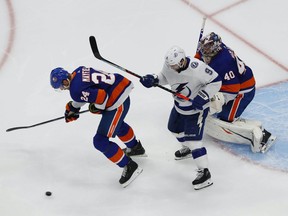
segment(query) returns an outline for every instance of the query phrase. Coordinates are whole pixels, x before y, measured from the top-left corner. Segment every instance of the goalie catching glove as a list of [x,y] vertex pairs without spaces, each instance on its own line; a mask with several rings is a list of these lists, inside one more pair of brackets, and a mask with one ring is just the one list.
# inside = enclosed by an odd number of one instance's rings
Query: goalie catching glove
[[89,106],[89,111],[94,114],[102,114],[103,110],[101,110],[97,108],[96,108],[94,103],[90,103]]
[[217,93],[211,98],[210,103],[210,113],[211,115],[215,113],[220,113],[222,111],[222,107],[225,103],[225,99],[222,93],[220,92]]
[[71,101],[67,103],[66,106],[65,116],[65,120],[67,123],[78,119],[79,118],[79,114],[80,108],[77,108],[73,107],[72,102],[73,101]]

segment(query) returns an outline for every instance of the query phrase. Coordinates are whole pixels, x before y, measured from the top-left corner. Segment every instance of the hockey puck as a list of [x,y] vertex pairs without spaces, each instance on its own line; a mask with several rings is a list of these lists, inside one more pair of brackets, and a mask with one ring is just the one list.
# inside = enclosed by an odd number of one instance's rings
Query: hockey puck
[[47,196],[51,196],[52,194],[52,192],[48,191],[46,191],[45,195]]

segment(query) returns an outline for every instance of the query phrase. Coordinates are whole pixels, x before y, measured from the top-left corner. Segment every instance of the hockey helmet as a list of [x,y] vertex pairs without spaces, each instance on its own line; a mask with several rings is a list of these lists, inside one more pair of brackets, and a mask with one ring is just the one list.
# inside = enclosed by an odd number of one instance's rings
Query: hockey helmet
[[185,59],[186,57],[185,53],[183,49],[177,46],[172,46],[167,52],[165,56],[165,61],[167,65],[171,68],[175,70],[180,69],[184,66]]
[[214,56],[221,50],[221,47],[222,41],[220,36],[213,32],[210,33],[202,38],[200,41],[200,51],[203,56],[213,57]]
[[68,71],[67,71],[60,67],[56,68],[51,71],[50,78],[50,82],[51,86],[55,89],[63,88],[63,81],[68,79],[69,75]]

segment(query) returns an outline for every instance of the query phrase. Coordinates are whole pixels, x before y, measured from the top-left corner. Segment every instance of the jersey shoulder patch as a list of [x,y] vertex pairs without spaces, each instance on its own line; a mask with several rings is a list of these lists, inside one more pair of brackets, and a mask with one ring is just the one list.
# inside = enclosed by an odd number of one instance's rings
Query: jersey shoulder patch
[[199,64],[198,62],[192,61],[190,65],[192,68],[197,68]]

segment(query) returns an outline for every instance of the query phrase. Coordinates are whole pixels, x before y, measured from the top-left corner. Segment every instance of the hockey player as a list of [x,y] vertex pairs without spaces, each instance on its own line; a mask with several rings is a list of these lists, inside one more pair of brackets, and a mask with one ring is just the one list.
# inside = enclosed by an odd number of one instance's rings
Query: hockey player
[[[205,132],[209,135],[220,140],[234,143],[249,144],[253,152],[266,152],[271,146],[276,138],[276,137],[262,127],[262,123],[256,120],[251,120],[240,118],[241,115],[253,99],[255,94],[255,79],[252,70],[236,55],[234,51],[225,45],[222,41],[220,36],[213,32],[212,32],[201,39],[199,44],[200,52],[196,54],[196,57],[200,59],[217,71],[222,79],[222,86],[219,93],[214,96],[211,103],[211,108],[210,112],[215,114],[208,117],[207,119]],[[175,152],[175,159],[182,159],[190,155],[190,149],[185,147]]]
[[[140,141],[137,141],[133,130],[124,120],[129,109],[130,103],[129,93],[130,93],[133,87],[133,83],[131,81],[119,74],[106,73],[92,68],[87,68],[82,66],[77,68],[74,72],[69,73],[62,68],[55,68],[50,75],[50,81],[51,85],[54,89],[69,90],[72,100],[66,104],[65,119],[67,123],[78,119],[80,108],[87,103],[89,103],[89,111],[94,114],[102,115],[97,131],[93,139],[94,147],[105,155],[108,159],[122,168],[124,168],[119,182],[124,188],[131,183],[142,171],[138,164],[131,159],[130,156],[144,155],[145,151]],[[109,139],[116,136],[117,136],[127,147],[124,151],[114,142]]]
[[167,53],[165,57],[165,62],[162,70],[158,75],[150,74],[144,76],[139,80],[145,87],[149,88],[156,85],[164,85],[169,84],[172,90],[182,94],[193,100],[193,104],[174,95],[174,104],[169,119],[168,128],[176,137],[178,141],[192,150],[191,154],[198,168],[197,177],[192,183],[196,190],[212,185],[211,175],[208,166],[208,161],[206,148],[203,146],[202,139],[205,122],[209,109],[209,100],[215,93],[219,91],[221,85],[221,81],[217,73],[209,66],[197,59],[186,57],[184,50],[174,45]]

